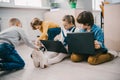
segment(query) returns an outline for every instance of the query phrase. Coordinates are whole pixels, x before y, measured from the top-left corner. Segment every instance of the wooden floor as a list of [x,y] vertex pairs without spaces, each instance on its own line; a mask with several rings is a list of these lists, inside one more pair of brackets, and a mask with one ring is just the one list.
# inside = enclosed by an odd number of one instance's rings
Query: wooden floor
[[18,71],[12,72],[2,72],[1,70],[0,75],[0,80],[120,80],[120,57],[117,58],[112,61],[99,65],[96,66],[90,65],[86,62],[76,63],[71,62],[69,59],[63,61],[57,64],[52,65],[45,69],[35,68],[33,65],[31,57],[30,59],[30,54],[32,50],[32,49],[27,47],[23,45],[18,48],[18,51],[25,61],[26,65],[24,69]]

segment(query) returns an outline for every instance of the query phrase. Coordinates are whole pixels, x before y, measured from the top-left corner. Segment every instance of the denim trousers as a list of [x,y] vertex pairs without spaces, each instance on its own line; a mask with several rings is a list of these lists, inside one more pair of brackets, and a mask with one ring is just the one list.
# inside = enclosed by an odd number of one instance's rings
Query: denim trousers
[[14,46],[11,45],[7,43],[0,43],[0,64],[1,64],[0,68],[3,70],[13,70],[22,69],[25,65],[24,61],[23,60],[19,55],[17,51],[15,50]]
[[54,40],[55,36],[59,34],[61,32],[61,28],[49,28],[47,34],[48,32],[48,40]]

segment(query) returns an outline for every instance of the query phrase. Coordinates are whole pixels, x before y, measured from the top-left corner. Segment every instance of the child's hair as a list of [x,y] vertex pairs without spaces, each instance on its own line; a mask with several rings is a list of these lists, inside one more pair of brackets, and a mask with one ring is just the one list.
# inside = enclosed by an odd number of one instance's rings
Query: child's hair
[[31,23],[31,28],[32,26],[33,30],[36,30],[35,26],[41,25],[43,21],[39,20],[41,19],[35,18],[34,18]]
[[70,24],[71,23],[75,26],[76,26],[74,17],[71,15],[65,15],[62,20],[65,21],[66,21]]
[[87,25],[92,27],[94,23],[94,21],[93,14],[91,12],[87,11],[84,11],[80,13],[77,18],[77,22],[82,24]]
[[20,20],[16,18],[12,18],[9,20],[10,26],[20,26],[21,27],[22,26]]

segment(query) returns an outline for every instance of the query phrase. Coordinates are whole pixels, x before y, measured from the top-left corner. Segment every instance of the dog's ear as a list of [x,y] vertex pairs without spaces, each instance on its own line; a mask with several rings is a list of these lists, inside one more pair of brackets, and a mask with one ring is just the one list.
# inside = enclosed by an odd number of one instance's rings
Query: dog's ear
[[42,46],[41,48],[40,46],[40,50],[43,52],[47,51],[46,50],[46,48]]
[[31,56],[30,54],[31,58],[33,58],[31,53]]

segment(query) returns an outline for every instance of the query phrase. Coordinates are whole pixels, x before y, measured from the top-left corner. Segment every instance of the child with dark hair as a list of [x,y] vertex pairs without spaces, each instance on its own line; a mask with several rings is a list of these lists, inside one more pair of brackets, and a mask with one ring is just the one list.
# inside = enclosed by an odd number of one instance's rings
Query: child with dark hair
[[59,34],[61,30],[58,24],[57,24],[53,22],[43,21],[37,18],[34,18],[31,22],[31,28],[32,26],[33,30],[37,30],[38,29],[41,33],[40,38],[39,36],[37,40],[54,40],[54,37]]
[[94,33],[94,37],[95,41],[94,40],[95,48],[95,53],[97,54],[93,55],[86,55],[80,54],[80,55],[76,53],[73,53],[71,56],[71,60],[74,62],[78,62],[83,60],[87,58],[88,63],[95,65],[105,62],[112,60],[114,57],[112,54],[108,53],[108,51],[104,44],[104,36],[103,32],[101,28],[94,24],[94,20],[93,15],[91,12],[87,11],[84,11],[80,13],[77,18],[77,22],[79,23],[81,28],[80,31],[81,32],[92,32]]

